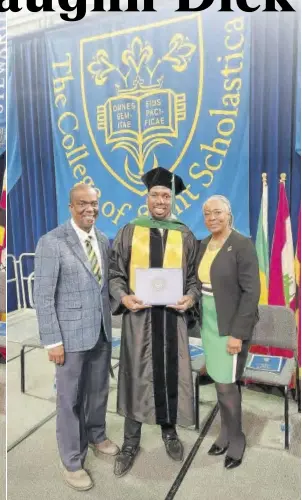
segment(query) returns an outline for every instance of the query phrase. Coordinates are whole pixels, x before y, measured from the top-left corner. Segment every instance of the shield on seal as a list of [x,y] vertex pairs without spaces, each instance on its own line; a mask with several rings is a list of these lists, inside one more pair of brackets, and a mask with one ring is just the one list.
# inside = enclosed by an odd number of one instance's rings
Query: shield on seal
[[186,153],[195,132],[201,107],[203,80],[203,44],[201,15],[194,14],[112,32],[105,33],[81,40],[80,46],[81,72],[81,90],[83,106],[86,123],[93,146],[100,160],[101,166],[106,168],[117,180],[131,191],[143,197],[146,193],[146,189],[141,180],[141,176],[147,171],[160,165],[174,172]]

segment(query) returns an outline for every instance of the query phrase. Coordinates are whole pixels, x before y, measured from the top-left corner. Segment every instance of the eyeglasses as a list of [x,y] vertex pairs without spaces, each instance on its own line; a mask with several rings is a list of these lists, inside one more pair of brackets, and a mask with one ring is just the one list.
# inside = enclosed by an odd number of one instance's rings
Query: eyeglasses
[[85,201],[81,201],[77,203],[76,204],[80,207],[85,207],[90,206],[94,208],[97,208],[98,206],[98,201],[87,202]]
[[222,210],[213,210],[211,211],[205,211],[204,213],[204,217],[207,218],[211,218],[209,217],[214,216],[216,218],[220,216],[224,213],[226,212]]

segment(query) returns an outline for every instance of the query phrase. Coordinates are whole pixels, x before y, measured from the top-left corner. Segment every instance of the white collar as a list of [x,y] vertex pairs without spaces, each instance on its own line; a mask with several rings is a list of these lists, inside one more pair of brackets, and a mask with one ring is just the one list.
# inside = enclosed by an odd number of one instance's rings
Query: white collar
[[71,219],[71,224],[73,228],[76,232],[81,242],[85,242],[87,239],[89,235],[90,239],[96,239],[96,236],[94,227],[93,225],[91,229],[88,233],[77,226],[77,225],[73,219]]

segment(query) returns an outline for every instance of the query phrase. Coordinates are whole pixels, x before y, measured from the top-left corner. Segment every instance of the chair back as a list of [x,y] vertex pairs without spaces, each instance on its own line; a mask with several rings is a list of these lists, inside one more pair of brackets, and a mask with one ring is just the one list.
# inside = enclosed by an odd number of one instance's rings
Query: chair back
[[270,347],[275,347],[292,350],[296,355],[297,347],[297,339],[295,313],[289,308],[284,306],[264,305],[259,305],[259,320],[254,329],[252,340],[252,344]]

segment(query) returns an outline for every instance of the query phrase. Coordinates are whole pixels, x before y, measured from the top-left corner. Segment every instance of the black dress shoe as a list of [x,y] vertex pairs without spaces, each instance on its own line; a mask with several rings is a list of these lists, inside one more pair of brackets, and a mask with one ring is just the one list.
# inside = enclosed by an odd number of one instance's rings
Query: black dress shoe
[[228,456],[226,456],[225,459],[224,467],[227,469],[232,469],[237,467],[241,465],[242,461],[242,458],[238,459],[234,459]]
[[240,459],[235,459],[227,455],[225,458],[224,467],[227,469],[233,469],[241,465],[245,449],[245,446],[242,455]]
[[226,451],[228,447],[229,446],[224,447],[220,447],[218,446],[214,443],[211,447],[208,452],[208,455],[219,456],[219,455],[223,455]]
[[127,473],[132,467],[136,456],[137,455],[139,450],[139,446],[137,446],[123,445],[121,450],[117,456],[115,461],[114,470],[114,474],[119,477],[121,477]]
[[178,434],[163,434],[162,437],[165,444],[166,451],[167,453],[173,460],[178,461],[182,461],[183,459],[184,453],[184,449],[182,444],[177,435]]

